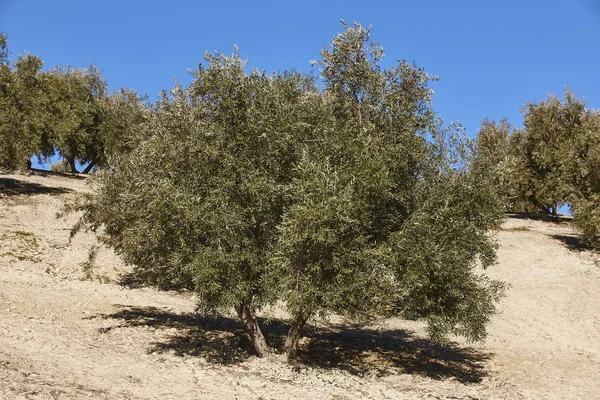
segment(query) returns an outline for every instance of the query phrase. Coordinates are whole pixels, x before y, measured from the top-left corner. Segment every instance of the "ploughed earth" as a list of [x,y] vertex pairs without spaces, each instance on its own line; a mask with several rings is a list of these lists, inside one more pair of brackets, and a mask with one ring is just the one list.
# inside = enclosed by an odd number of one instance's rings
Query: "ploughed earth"
[[[122,281],[130,270],[109,249],[101,248],[94,269],[86,275],[81,265],[96,242],[94,234],[80,233],[69,243],[69,232],[78,215],[55,218],[63,203],[86,189],[84,177],[38,173],[31,175],[0,175],[0,399],[236,399],[439,399],[504,399],[537,398],[564,399],[600,398],[600,257],[583,248],[568,219],[550,223],[518,216],[509,217],[499,232],[499,263],[485,272],[512,285],[489,326],[489,335],[485,343],[469,344],[459,339],[443,347],[427,339],[422,323],[392,319],[379,326],[358,327],[339,318],[309,326],[301,343],[298,362],[289,365],[278,358],[260,359],[253,356],[251,347],[234,315],[212,319],[195,315],[195,297],[190,293],[163,292],[148,288],[137,288]],[[262,326],[271,344],[280,342],[285,332],[286,316],[280,309],[267,310],[261,315],[271,322]]]

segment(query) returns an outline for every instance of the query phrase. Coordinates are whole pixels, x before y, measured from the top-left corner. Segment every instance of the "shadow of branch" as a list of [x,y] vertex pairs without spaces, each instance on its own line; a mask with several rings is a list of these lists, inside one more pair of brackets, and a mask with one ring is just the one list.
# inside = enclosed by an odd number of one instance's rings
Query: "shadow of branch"
[[0,193],[6,196],[31,195],[44,194],[61,194],[71,192],[73,191],[71,189],[58,187],[51,187],[35,183],[21,181],[10,178],[0,178]]
[[[491,354],[471,348],[461,347],[454,343],[443,345],[422,338],[407,330],[390,330],[378,331],[365,329],[349,324],[331,324],[326,326],[316,327],[312,326],[306,327],[305,336],[301,343],[296,362],[298,366],[302,365],[319,368],[344,370],[356,376],[382,376],[405,373],[422,375],[435,379],[455,379],[464,383],[479,383],[486,374],[485,365]],[[165,341],[154,342],[147,351],[160,353],[171,352],[180,356],[196,356],[205,358],[209,362],[221,364],[236,364],[254,356],[254,351],[240,323],[235,319],[223,316],[207,317],[192,313],[179,314],[152,307],[121,306],[122,310],[112,314],[99,316],[103,318],[119,320],[120,324],[100,330],[105,332],[118,327],[136,327],[175,328],[176,332]],[[269,344],[278,351],[282,351],[287,325],[281,320],[259,320]]]
[[572,217],[563,215],[553,216],[554,215],[540,214],[524,213],[514,212],[505,213],[507,217],[512,218],[526,220],[540,221],[553,223],[556,224],[568,224],[572,222]]
[[554,239],[560,241],[566,248],[570,250],[579,252],[587,250],[592,250],[579,235],[549,235]]

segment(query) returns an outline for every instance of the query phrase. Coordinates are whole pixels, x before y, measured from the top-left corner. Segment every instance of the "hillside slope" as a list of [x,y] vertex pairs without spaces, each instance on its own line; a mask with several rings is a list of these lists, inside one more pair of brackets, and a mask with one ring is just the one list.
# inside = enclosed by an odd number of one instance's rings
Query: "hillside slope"
[[[499,264],[486,272],[491,276],[511,283],[511,288],[489,328],[490,336],[484,344],[468,345],[459,341],[443,347],[426,340],[422,323],[388,320],[384,326],[360,328],[334,318],[330,324],[310,327],[302,344],[299,361],[294,367],[277,360],[256,359],[235,318],[204,319],[194,314],[195,302],[193,295],[122,286],[118,282],[130,270],[110,250],[102,249],[92,279],[85,279],[80,263],[86,260],[88,249],[96,243],[93,234],[80,234],[69,243],[69,231],[77,216],[55,219],[64,202],[85,188],[85,180],[59,175],[0,175],[0,399],[69,399],[90,398],[120,399],[207,398],[319,399],[476,398],[600,398],[600,269],[591,253],[580,248],[569,222],[552,223],[512,217],[497,234],[500,243]],[[279,319],[286,316],[278,310],[269,310],[275,320],[264,331],[275,341],[284,333]]]

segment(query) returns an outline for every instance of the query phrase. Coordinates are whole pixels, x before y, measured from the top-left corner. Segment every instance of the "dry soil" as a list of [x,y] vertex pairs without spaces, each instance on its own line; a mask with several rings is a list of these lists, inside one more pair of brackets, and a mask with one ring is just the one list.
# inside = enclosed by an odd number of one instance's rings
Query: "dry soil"
[[[55,218],[64,203],[86,189],[85,178],[40,173],[32,175],[0,175],[0,399],[172,399],[371,399],[509,399],[532,398],[565,399],[600,398],[600,268],[597,256],[582,247],[568,220],[547,222],[515,216],[509,218],[498,233],[500,263],[485,272],[512,285],[489,327],[489,338],[482,344],[470,345],[458,340],[444,347],[427,340],[422,323],[392,319],[379,326],[359,327],[334,317],[330,323],[310,325],[302,342],[298,362],[290,366],[277,358],[268,360],[255,358],[238,322],[231,315],[212,320],[196,315],[194,295],[124,285],[129,269],[109,249],[101,249],[90,279],[81,269],[90,248],[97,243],[93,234],[82,233],[69,242],[69,232],[78,215]],[[264,329],[271,342],[278,343],[285,331],[285,314],[275,308],[262,315],[273,319]]]

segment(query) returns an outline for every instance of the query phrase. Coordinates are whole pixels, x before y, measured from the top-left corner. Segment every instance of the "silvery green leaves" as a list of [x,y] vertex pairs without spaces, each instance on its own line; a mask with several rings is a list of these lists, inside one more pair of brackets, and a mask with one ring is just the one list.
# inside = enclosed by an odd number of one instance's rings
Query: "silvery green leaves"
[[360,322],[391,315],[429,319],[434,338],[456,333],[480,340],[499,294],[501,284],[484,279],[475,272],[479,259],[486,267],[494,262],[495,245],[487,231],[498,224],[503,214],[485,177],[470,172],[471,144],[440,125],[431,106],[430,76],[417,66],[403,62],[389,69],[381,69],[382,48],[370,40],[370,29],[344,23],[344,29],[321,54],[320,67],[325,86],[321,91],[312,77],[293,71],[268,74],[259,70],[249,71],[236,48],[231,56],[209,52],[188,88],[179,86],[158,101],[143,124],[136,148],[116,158],[111,172],[101,175],[97,191],[79,209],[87,210],[85,223],[105,227],[105,241],[132,263],[140,280],[166,288],[187,288],[198,293],[200,308],[207,312],[236,310],[260,357],[271,352],[257,322],[256,313],[261,307],[283,301],[292,317],[283,351],[293,359],[305,322],[337,312]]

